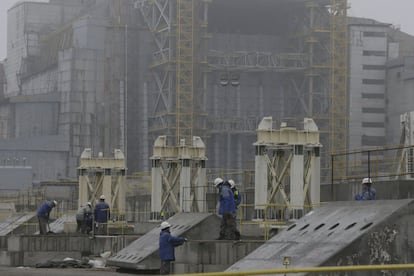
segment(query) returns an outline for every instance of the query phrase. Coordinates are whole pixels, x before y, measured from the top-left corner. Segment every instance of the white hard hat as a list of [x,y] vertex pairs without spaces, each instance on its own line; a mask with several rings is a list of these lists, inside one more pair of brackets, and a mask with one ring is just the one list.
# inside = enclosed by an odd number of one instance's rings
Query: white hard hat
[[160,226],[162,230],[172,227],[171,226],[167,221],[163,221],[165,222],[162,222]]
[[231,188],[234,188],[235,187],[235,183],[233,179],[228,180],[229,183]]
[[105,200],[105,195],[101,195],[100,198],[101,200]]
[[92,206],[91,202],[86,202],[86,205]]
[[214,185],[216,188],[219,184],[223,183],[223,179],[221,178],[216,178],[214,181]]
[[362,183],[363,184],[372,184],[372,182],[371,178],[363,178]]
[[54,200],[53,201],[54,206],[57,206],[57,202],[58,201]]

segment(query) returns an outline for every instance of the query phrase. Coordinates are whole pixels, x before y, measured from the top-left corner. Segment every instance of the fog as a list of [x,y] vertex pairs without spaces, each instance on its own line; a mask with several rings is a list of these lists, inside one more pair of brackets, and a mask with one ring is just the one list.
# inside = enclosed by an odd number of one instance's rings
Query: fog
[[[349,13],[350,16],[354,16],[371,18],[386,23],[390,23],[398,27],[403,31],[408,33],[414,35],[414,21],[411,17],[414,10],[414,0],[348,0],[350,8]],[[0,0],[0,60],[6,58],[6,39],[7,17],[7,10],[13,5],[19,1],[17,0]],[[43,2],[46,0],[39,0],[36,2]]]

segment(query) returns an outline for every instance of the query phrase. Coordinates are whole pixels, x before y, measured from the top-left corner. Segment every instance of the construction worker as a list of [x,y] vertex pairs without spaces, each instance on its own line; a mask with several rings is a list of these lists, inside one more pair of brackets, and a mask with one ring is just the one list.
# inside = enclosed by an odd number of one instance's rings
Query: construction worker
[[170,231],[171,225],[167,221],[163,221],[160,226],[161,230],[159,240],[159,255],[161,260],[160,271],[160,275],[165,275],[170,274],[171,268],[171,262],[175,260],[175,247],[182,245],[188,239],[181,237],[176,237],[172,235]]
[[95,221],[97,224],[97,233],[98,235],[102,235],[107,234],[107,223],[110,217],[110,209],[109,205],[105,201],[105,195],[101,195],[99,201],[96,205],[94,211],[94,215]]
[[89,201],[83,206],[81,206],[78,210],[76,215],[77,227],[77,232],[90,234],[89,233],[92,229],[92,205]]
[[240,233],[237,231],[236,224],[234,217],[236,209],[236,207],[234,199],[234,195],[231,189],[230,185],[228,181],[224,182],[222,178],[215,178],[214,183],[215,187],[219,189],[219,208],[218,212],[222,217],[219,235],[219,239],[234,240],[238,240],[240,237]]
[[37,211],[37,214],[39,226],[39,231],[41,235],[44,235],[48,233],[47,227],[49,222],[50,217],[50,213],[53,208],[57,206],[57,202],[55,200],[51,201],[45,200],[40,206]]
[[241,201],[241,197],[240,193],[235,184],[235,181],[232,179],[231,179],[227,181],[229,182],[229,183],[234,196],[234,199],[236,211],[236,213],[239,205],[240,205]]
[[362,186],[362,190],[361,194],[359,194],[355,195],[355,200],[375,200],[376,195],[376,191],[374,187],[372,187],[372,179],[370,178],[363,178],[362,183],[361,181]]

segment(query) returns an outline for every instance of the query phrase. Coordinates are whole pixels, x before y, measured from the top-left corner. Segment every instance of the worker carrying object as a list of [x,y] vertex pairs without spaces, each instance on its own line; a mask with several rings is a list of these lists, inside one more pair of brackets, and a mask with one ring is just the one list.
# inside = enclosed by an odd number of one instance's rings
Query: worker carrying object
[[39,231],[41,235],[44,235],[48,233],[47,226],[49,222],[50,217],[50,213],[53,208],[57,206],[57,203],[54,199],[53,201],[45,200],[40,206],[37,211],[37,214],[39,226]]
[[361,183],[362,185],[362,190],[361,194],[356,194],[355,196],[355,200],[361,201],[362,200],[375,200],[376,195],[376,191],[374,187],[372,187],[372,179],[370,178],[364,178]]
[[159,255],[161,260],[160,271],[160,275],[165,275],[170,274],[171,268],[171,262],[175,260],[175,247],[182,245],[188,239],[181,237],[176,237],[171,234],[170,230],[171,226],[169,222],[165,221],[160,224],[161,230],[159,240]]

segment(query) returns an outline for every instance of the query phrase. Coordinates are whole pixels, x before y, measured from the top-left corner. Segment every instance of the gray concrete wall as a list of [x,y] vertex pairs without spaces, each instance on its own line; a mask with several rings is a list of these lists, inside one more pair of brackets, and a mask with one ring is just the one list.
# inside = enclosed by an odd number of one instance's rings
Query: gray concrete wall
[[[362,24],[360,25],[350,25],[349,71],[350,73],[349,80],[349,150],[360,149],[367,146],[382,146],[384,142],[375,144],[372,140],[385,138],[385,66],[388,55],[388,38],[386,34],[388,26],[377,24],[368,25]],[[365,66],[382,66],[382,69],[373,69]],[[382,34],[376,37],[370,34]],[[368,83],[373,81],[378,81],[378,83]]]
[[400,115],[407,112],[414,111],[414,97],[413,93],[414,89],[414,57],[401,57],[401,58],[389,61],[387,64],[387,85],[388,83],[386,98],[388,102],[386,127],[387,129],[387,141],[392,145],[396,145],[400,143],[401,131]]
[[32,187],[33,179],[33,171],[31,167],[24,166],[20,165],[12,166],[6,166],[2,165],[4,166],[0,166],[0,176],[1,174],[0,183],[0,190],[6,191],[9,190],[16,190],[29,189]]

